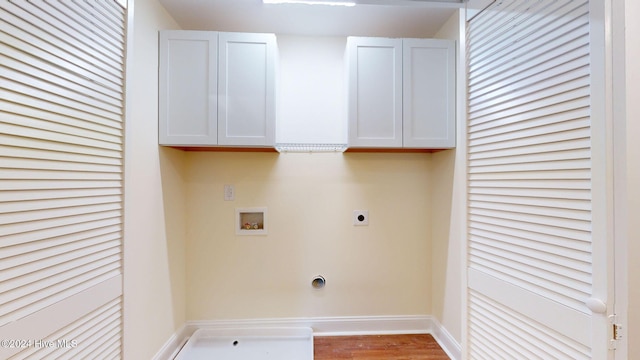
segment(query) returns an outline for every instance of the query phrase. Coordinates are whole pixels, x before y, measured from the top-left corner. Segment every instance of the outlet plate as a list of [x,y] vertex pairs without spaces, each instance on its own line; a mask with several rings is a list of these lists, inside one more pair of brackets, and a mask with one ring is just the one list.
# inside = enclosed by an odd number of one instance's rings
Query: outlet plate
[[353,225],[356,226],[368,226],[369,224],[369,214],[368,210],[354,210],[353,213]]
[[235,199],[235,189],[234,185],[224,185],[224,200],[227,201],[234,201]]

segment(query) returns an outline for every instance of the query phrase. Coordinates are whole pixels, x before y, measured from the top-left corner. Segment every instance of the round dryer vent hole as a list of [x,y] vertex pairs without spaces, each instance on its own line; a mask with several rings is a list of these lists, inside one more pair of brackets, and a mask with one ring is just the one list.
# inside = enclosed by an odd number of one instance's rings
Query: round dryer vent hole
[[325,286],[326,282],[325,278],[321,276],[316,276],[312,281],[312,287],[315,289],[321,289]]

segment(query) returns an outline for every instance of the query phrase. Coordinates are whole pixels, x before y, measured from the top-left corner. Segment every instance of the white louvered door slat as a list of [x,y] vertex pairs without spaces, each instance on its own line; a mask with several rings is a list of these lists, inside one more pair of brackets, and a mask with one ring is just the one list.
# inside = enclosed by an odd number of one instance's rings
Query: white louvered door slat
[[[118,85],[122,80],[112,76],[106,80],[102,73],[94,73],[95,68],[86,62],[82,62],[75,59],[72,54],[61,51],[54,46],[43,42],[39,39],[4,22],[0,22],[0,29],[8,35],[3,38],[5,45],[25,51],[28,57],[37,57],[42,61],[46,61],[56,66],[60,59],[65,59],[67,62],[60,70],[64,72],[72,72],[85,77],[99,86],[103,86],[110,91],[122,92],[122,90]],[[3,10],[0,14],[5,14]]]
[[[67,31],[59,30],[67,24],[61,23],[56,19],[41,11],[37,7],[16,3],[8,3],[6,9],[30,24],[34,24],[41,29],[58,40],[63,40],[68,48],[70,52],[81,49],[83,55],[92,57],[101,63],[100,67],[108,70],[118,77],[119,70],[117,66],[121,60],[114,54],[110,52],[99,52],[92,42],[81,42],[76,39],[76,32],[67,30]],[[110,59],[102,60],[106,56],[114,56]]]
[[[119,359],[122,352],[122,263],[124,55],[127,12],[115,0],[94,1],[9,0],[0,2],[0,176],[0,339],[31,340],[27,347],[0,347],[0,359]],[[54,344],[45,347],[35,340]]]
[[594,218],[594,195],[602,190],[594,189],[594,163],[593,130],[593,109],[593,74],[600,70],[593,67],[592,26],[591,4],[589,0],[556,1],[552,0],[519,1],[515,0],[496,0],[467,23],[468,85],[468,203],[468,359],[607,359],[605,340],[593,337],[607,326],[602,317],[595,317],[585,303],[594,295],[596,273],[604,271],[594,265],[594,227],[601,219]]
[[117,119],[113,119],[105,118],[90,112],[84,112],[78,109],[65,107],[64,105],[50,102],[45,99],[35,98],[30,96],[30,91],[24,94],[5,90],[4,88],[0,88],[0,98],[9,102],[13,102],[15,104],[23,104],[27,103],[32,107],[43,109],[47,109],[52,112],[60,115],[70,117],[72,121],[75,119],[81,119],[88,122],[92,122],[101,125],[118,129],[118,125],[121,125]]
[[[89,73],[97,75],[104,82],[112,82],[114,89],[121,80],[111,69],[105,69],[101,68],[96,64],[92,63],[92,58],[88,56],[83,57],[78,54],[78,50],[68,46],[59,48],[56,43],[45,42],[49,37],[45,34],[41,34],[40,29],[14,15],[7,12],[6,6],[0,5],[2,12],[0,12],[0,25],[0,29],[11,36],[19,39],[29,44],[37,47],[51,54],[56,57],[69,61],[72,66],[84,69]],[[33,35],[37,34],[41,36]]]

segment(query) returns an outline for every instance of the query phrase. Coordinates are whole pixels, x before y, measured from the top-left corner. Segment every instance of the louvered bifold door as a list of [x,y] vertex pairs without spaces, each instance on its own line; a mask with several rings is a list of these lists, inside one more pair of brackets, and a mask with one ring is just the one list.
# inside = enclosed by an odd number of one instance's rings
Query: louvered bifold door
[[470,359],[604,359],[601,354],[593,353],[593,315],[585,304],[592,295],[593,278],[592,251],[592,144],[590,36],[590,6],[587,0],[568,1],[545,0],[497,0],[468,22],[468,236],[468,354]]
[[114,0],[1,0],[0,5],[0,341],[0,359],[116,359],[121,357],[122,309],[123,97],[126,10]]

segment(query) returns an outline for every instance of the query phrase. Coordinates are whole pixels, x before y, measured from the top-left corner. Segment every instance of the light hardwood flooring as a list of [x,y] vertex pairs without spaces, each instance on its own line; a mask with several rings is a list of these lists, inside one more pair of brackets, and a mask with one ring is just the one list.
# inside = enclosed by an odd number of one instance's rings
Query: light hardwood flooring
[[314,338],[314,360],[343,360],[347,359],[360,360],[449,360],[449,358],[430,334],[413,334],[411,335],[358,336],[340,336],[330,337],[318,336]]

